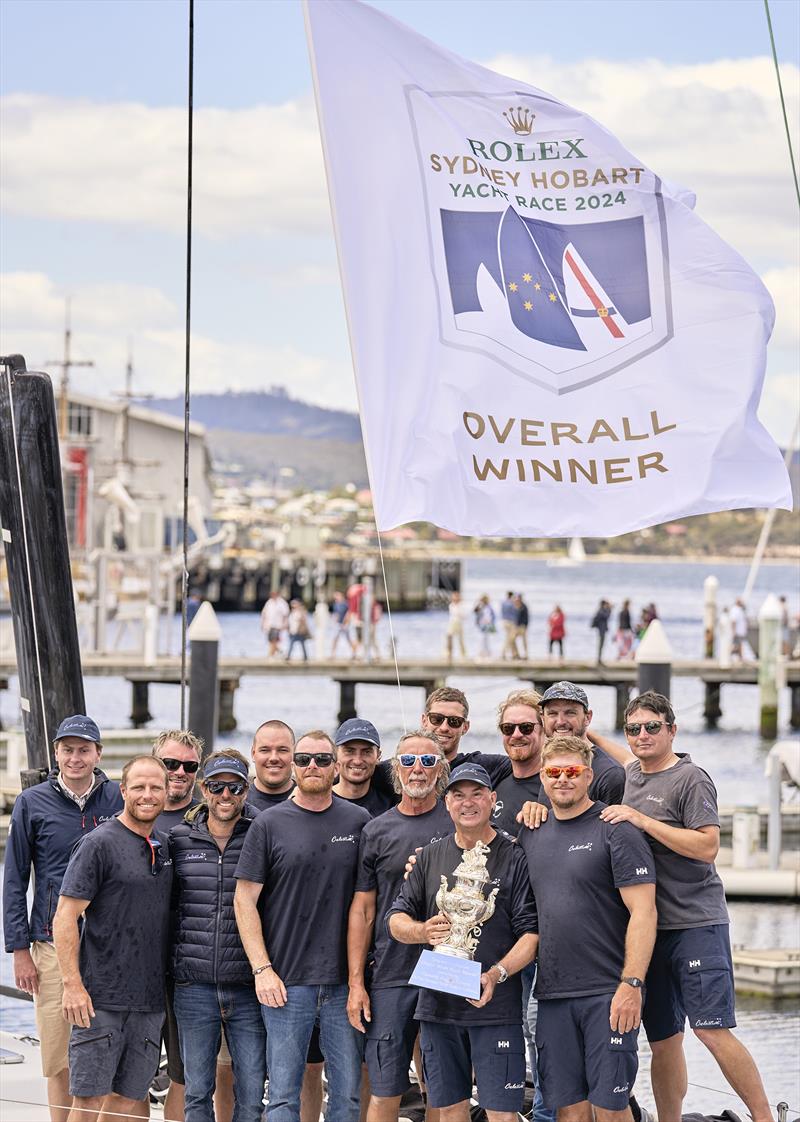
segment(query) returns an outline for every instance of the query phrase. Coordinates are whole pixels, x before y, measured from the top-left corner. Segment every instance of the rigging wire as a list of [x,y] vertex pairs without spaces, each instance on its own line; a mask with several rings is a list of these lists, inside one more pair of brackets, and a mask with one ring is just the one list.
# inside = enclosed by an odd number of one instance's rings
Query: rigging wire
[[781,77],[771,17],[769,5],[769,0],[764,0],[764,4],[770,39],[773,59],[775,68],[780,99],[792,171],[799,208],[800,206],[800,186],[798,182],[798,175],[794,155]]
[[[376,522],[376,529],[380,561],[383,580],[390,637],[392,656],[394,664],[403,731],[404,735],[408,732],[397,653],[390,603],[390,599],[383,554],[381,536]],[[370,620],[370,634],[372,634],[372,624]]]
[[191,354],[191,279],[192,257],[192,200],[193,178],[193,90],[194,68],[194,0],[188,0],[189,27],[188,50],[188,81],[187,180],[185,302],[185,355],[184,422],[183,509],[181,592],[181,658],[180,681],[180,728],[186,728],[187,644],[188,556],[188,520],[191,392],[190,374]]

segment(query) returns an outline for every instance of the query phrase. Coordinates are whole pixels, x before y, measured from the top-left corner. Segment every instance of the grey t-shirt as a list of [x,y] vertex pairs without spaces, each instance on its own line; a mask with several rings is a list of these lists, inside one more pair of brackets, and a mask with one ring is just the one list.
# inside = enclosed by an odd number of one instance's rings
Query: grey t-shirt
[[147,1011],[164,1011],[164,983],[168,946],[170,904],[173,872],[166,836],[152,833],[150,841],[127,827],[115,817],[84,837],[76,846],[65,873],[60,894],[81,900],[89,900],[80,943],[80,975],[96,1009]]
[[[698,829],[704,826],[719,826],[716,789],[709,775],[701,768],[693,764],[688,754],[679,754],[678,762],[666,770],[644,774],[638,760],[628,766],[623,802],[649,817],[678,828]],[[646,834],[654,856],[657,876],[658,929],[677,930],[729,923],[722,882],[713,864],[680,855]]]

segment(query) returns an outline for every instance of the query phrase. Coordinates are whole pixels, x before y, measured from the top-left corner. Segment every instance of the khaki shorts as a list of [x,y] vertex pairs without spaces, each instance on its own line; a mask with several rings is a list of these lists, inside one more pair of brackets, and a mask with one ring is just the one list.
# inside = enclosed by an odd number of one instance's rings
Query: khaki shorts
[[70,1033],[70,1026],[63,1016],[62,1009],[63,984],[53,943],[34,942],[31,947],[31,955],[39,976],[39,993],[34,999],[36,1020],[40,1042],[42,1074],[49,1078],[68,1068],[68,1048]]

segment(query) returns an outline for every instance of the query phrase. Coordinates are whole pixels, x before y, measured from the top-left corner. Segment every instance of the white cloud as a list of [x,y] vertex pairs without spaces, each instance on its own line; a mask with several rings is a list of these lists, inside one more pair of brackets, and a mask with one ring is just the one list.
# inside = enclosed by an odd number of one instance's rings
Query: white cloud
[[[181,312],[158,289],[133,285],[85,285],[71,288],[73,322],[80,322],[80,335],[73,340],[73,358],[93,360],[93,368],[76,367],[70,376],[73,388],[103,396],[122,389],[130,339],[134,360],[134,390],[168,397],[182,392],[184,373],[184,338]],[[356,401],[352,373],[347,363],[304,353],[291,345],[271,346],[255,341],[224,341],[199,332],[192,335],[192,392],[220,392],[225,389],[261,389],[273,384],[284,384],[293,396],[323,405],[355,409]],[[0,277],[0,353],[23,353],[29,369],[47,369],[57,382],[60,373],[55,365],[47,367],[48,361],[60,358],[63,352],[64,295],[47,276],[37,273],[12,273]]]

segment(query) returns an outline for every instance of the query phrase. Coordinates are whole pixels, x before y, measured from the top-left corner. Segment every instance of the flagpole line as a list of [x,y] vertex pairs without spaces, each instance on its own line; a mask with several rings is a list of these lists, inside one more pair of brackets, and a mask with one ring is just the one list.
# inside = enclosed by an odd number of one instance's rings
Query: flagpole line
[[791,138],[779,65],[769,5],[769,0],[764,0],[764,4],[777,80],[778,87],[792,171],[799,208],[800,206],[800,187]]
[[[351,358],[360,418],[366,417],[362,404],[359,382],[355,372],[356,354],[342,258],[340,234],[332,190],[332,181],[318,80],[318,76],[310,18],[309,0],[301,0],[320,137],[326,174],[326,185],[332,222]],[[377,517],[376,504],[377,493],[373,484],[368,438],[365,425],[362,424],[362,439],[364,446],[367,471],[372,499],[381,568],[383,577],[391,644],[404,734],[408,732],[392,617],[389,590],[386,577],[380,530]]]

